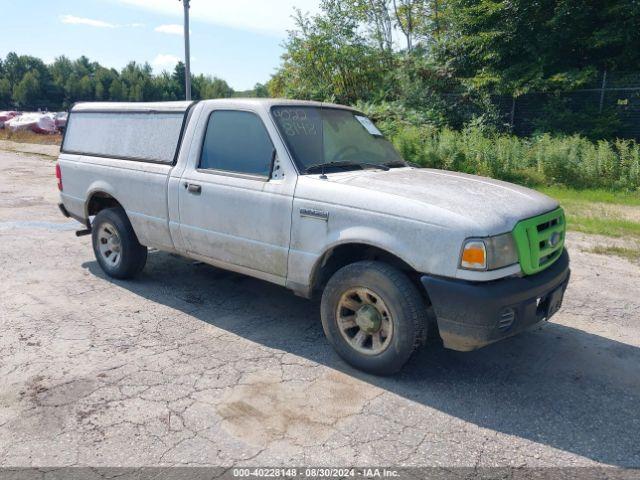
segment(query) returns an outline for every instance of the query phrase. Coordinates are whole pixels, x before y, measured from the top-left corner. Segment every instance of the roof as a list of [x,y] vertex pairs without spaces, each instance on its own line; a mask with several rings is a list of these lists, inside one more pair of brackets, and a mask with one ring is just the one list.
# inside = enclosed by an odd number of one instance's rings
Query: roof
[[[184,112],[195,102],[189,101],[175,101],[171,102],[84,102],[75,104],[72,109],[73,112],[120,111],[151,112]],[[312,101],[283,99],[259,98],[226,98],[224,99],[213,99],[203,100],[204,103],[213,103],[236,108],[244,106],[260,106],[267,109],[273,106],[304,106],[353,110],[351,107],[336,104]]]
[[275,106],[304,106],[313,107],[336,108],[352,110],[352,108],[347,106],[336,104],[323,102],[303,100],[276,98],[227,98],[225,99],[219,99],[203,100],[203,102],[212,102],[223,104],[229,104],[238,105],[242,104],[247,105],[259,105],[268,108]]
[[194,102],[188,101],[179,101],[177,102],[88,102],[76,103],[71,110],[72,112],[91,111],[125,111],[148,112],[184,112]]

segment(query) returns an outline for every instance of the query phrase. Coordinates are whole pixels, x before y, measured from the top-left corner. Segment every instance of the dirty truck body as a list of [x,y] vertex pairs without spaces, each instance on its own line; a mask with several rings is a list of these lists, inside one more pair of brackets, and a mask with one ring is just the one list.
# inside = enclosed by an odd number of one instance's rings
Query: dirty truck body
[[439,336],[448,349],[471,350],[512,335],[549,318],[559,309],[569,277],[569,258],[564,248],[565,218],[556,201],[534,191],[500,181],[453,172],[409,167],[367,118],[348,107],[311,102],[231,99],[223,100],[131,104],[87,103],[73,107],[57,166],[62,212],[82,222],[91,235],[97,260],[108,275],[118,278],[131,278],[145,266],[147,247],[171,252],[287,287],[302,297],[321,295],[321,318],[326,335],[341,357],[360,369],[382,374],[396,371],[428,336]]

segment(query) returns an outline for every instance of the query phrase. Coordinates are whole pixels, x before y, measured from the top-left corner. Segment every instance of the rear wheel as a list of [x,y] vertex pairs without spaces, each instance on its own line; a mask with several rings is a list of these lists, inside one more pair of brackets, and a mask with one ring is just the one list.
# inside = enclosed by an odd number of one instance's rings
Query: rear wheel
[[422,296],[416,287],[403,272],[387,264],[373,261],[362,261],[343,267],[329,281],[322,296],[321,313],[323,328],[327,337],[339,355],[346,361],[357,368],[371,373],[384,375],[396,372],[403,366],[423,339],[427,325],[427,307]]
[[96,216],[92,226],[92,242],[95,255],[98,262],[105,273],[113,278],[124,279],[133,277],[143,269],[147,258],[147,248],[139,243],[130,222],[122,208],[109,208],[100,211]]

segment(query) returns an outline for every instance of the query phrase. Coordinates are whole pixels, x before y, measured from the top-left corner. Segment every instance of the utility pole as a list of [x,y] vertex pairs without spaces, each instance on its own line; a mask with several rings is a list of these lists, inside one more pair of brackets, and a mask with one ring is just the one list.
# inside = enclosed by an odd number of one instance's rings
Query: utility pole
[[186,100],[191,100],[191,85],[190,62],[190,41],[189,16],[190,0],[178,0],[183,2],[184,12],[184,32],[185,54],[185,94]]

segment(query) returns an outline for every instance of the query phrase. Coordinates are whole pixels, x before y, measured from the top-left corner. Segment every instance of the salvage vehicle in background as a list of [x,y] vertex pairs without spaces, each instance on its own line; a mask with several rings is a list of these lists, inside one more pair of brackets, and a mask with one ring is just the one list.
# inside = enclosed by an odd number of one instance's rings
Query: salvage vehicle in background
[[63,131],[66,124],[67,112],[28,112],[6,111],[0,111],[0,129],[6,129],[12,132],[31,131],[38,134],[53,134]]
[[5,122],[5,128],[6,128],[14,132],[21,131],[33,131],[34,133],[47,134],[54,133],[57,131],[53,117],[49,114],[37,113],[23,113]]
[[197,102],[77,104],[71,111],[57,167],[62,212],[87,226],[80,234],[91,234],[96,259],[108,276],[121,279],[132,278],[144,268],[149,246],[288,287],[302,297],[321,295],[321,319],[326,336],[342,358],[359,369],[378,374],[397,372],[428,335],[439,335],[446,348],[469,351],[510,336],[550,318],[559,308],[570,276],[568,255],[564,248],[565,218],[556,201],[526,188],[482,177],[408,166],[370,120],[352,108],[322,103],[278,100],[228,99]]
[[0,111],[0,129],[2,129],[5,127],[5,123],[11,120],[20,114],[16,111]]

